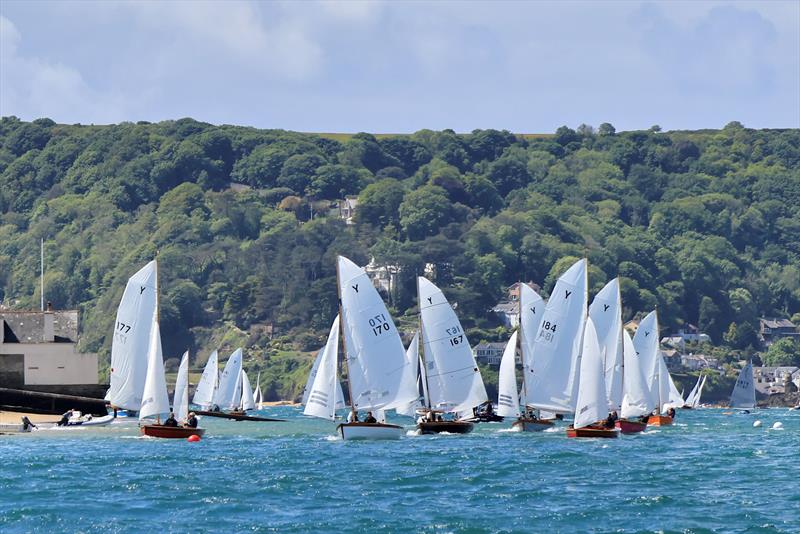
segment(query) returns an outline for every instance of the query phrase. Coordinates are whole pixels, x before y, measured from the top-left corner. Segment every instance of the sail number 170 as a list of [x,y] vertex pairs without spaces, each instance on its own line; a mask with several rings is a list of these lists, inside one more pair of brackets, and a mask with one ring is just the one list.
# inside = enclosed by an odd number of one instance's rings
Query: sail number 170
[[381,334],[390,330],[390,327],[388,321],[383,313],[380,313],[369,319],[369,324],[372,329],[373,335],[377,336]]

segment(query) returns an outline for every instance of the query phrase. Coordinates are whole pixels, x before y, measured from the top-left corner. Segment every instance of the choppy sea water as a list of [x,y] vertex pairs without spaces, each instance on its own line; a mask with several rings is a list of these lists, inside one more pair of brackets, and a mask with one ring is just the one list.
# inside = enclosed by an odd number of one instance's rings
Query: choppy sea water
[[[298,409],[282,407],[264,411],[267,415],[289,419],[284,423],[250,423],[204,418],[207,436],[199,443],[141,438],[135,425],[41,431],[28,435],[0,436],[0,532],[432,532],[800,532],[800,412],[783,409],[762,410],[753,415],[726,415],[723,410],[679,411],[676,425],[614,440],[567,440],[562,429],[541,433],[511,433],[507,423],[481,424],[470,435],[410,436],[394,442],[344,442],[335,438],[335,424],[303,417]],[[409,418],[394,420],[413,429]],[[771,429],[775,421],[783,422],[783,430]],[[761,428],[752,427],[754,420],[762,420]]]

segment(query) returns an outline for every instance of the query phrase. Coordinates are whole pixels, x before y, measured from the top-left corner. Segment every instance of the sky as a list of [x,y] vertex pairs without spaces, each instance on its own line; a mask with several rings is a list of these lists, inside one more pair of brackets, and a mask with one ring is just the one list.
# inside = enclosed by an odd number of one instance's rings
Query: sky
[[570,1],[558,2],[400,1],[390,2],[338,1],[270,2],[108,1],[58,2],[1,0],[0,5],[0,116],[15,115],[27,121],[46,116],[60,123],[104,124],[125,121],[156,121],[189,117],[213,123],[318,132],[410,133],[425,128],[467,132],[480,128],[506,129],[519,133],[548,133],[563,125],[612,123],[618,130],[645,129],[657,124],[666,129],[720,128],[734,119],[751,128],[800,128],[800,1]]

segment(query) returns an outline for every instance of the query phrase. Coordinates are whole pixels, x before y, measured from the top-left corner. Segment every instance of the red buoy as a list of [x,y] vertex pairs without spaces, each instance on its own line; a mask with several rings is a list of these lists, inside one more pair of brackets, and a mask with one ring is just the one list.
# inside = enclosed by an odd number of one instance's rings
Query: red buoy
[[193,434],[187,438],[187,441],[192,442],[199,442],[201,439],[199,435],[195,434]]

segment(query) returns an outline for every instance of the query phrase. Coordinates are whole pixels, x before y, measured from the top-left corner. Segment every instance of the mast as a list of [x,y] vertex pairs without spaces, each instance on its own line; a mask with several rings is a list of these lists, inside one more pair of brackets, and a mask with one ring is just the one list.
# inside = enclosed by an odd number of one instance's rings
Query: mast
[[619,341],[619,345],[622,357],[620,361],[621,373],[621,379],[622,397],[620,400],[620,404],[618,416],[621,415],[622,398],[624,398],[625,384],[624,348],[624,323],[622,317],[622,312],[623,310],[621,298],[621,291],[618,277],[617,290],[618,288],[618,296],[620,320]]
[[343,367],[346,369],[348,378],[347,382],[351,410],[354,414],[356,412],[352,390],[352,386],[350,372],[348,362],[347,346],[344,337],[344,323],[340,277],[339,260],[339,256],[337,255],[336,265],[337,281],[338,304],[340,343],[342,344],[344,357],[343,362]]
[[[159,298],[159,288],[158,265],[158,250],[154,261],[155,263],[154,275],[155,283],[155,306],[156,322],[159,327],[159,336],[160,334],[160,321]],[[156,425],[161,425],[160,415],[157,415]],[[163,378],[166,384],[166,377]]]
[[420,336],[419,337],[419,342],[422,346],[421,356],[424,372],[424,382],[425,380],[424,388],[428,393],[425,399],[429,412],[432,410],[428,378],[426,358],[426,353],[424,349],[424,335],[422,321],[421,310],[422,302],[421,304],[419,285],[419,276],[416,279],[418,302],[418,319]]
[[45,312],[44,301],[44,241],[41,237],[40,246],[40,289],[41,311]]
[[[515,356],[517,348],[519,348],[521,356],[523,372],[522,389],[522,398],[527,400],[527,389],[525,357],[523,338],[524,334],[523,331],[522,308],[521,302],[522,298],[522,288],[520,284],[519,288],[518,307],[518,328],[519,334],[517,337],[517,347],[515,347]],[[523,401],[523,404],[521,414],[525,412],[527,407]]]

